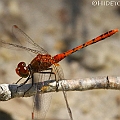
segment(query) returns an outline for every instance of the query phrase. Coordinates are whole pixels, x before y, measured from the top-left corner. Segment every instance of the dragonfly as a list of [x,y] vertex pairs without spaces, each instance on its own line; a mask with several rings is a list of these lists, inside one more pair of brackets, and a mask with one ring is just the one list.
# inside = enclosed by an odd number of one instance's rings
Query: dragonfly
[[[42,81],[43,74],[45,77],[47,73],[49,76],[48,78],[50,79],[52,75],[53,74],[56,81],[56,92],[58,92],[59,83],[59,79],[60,80],[64,79],[64,75],[62,69],[58,63],[66,57],[71,54],[86,47],[90,45],[98,42],[103,40],[108,37],[112,36],[114,34],[119,31],[118,29],[114,29],[102,34],[102,35],[99,36],[86,42],[85,43],[78,46],[65,52],[52,56],[44,49],[36,43],[24,32],[16,25],[13,25],[13,33],[16,38],[22,43],[22,41],[25,41],[30,44],[33,48],[24,46],[25,45],[9,43],[4,41],[0,41],[1,46],[8,47],[12,48],[10,47],[21,49],[27,51],[36,55],[28,65],[27,66],[25,62],[21,62],[17,65],[16,72],[21,78],[17,81],[17,83],[23,78],[27,78],[23,84],[22,85],[27,83],[28,80],[32,80],[32,83],[30,84],[34,85],[35,81],[34,76],[35,73],[39,73],[40,77],[41,78],[37,81],[41,80]],[[42,105],[44,102],[46,98],[42,96],[44,95],[42,94],[40,94],[40,99],[37,98],[39,98],[37,92],[36,95],[34,97],[34,106],[35,106],[33,111],[36,111],[38,115],[36,118],[33,117],[35,116],[32,116],[32,119],[43,119],[41,120],[45,119],[46,111],[47,111],[49,107],[47,107],[43,110],[42,110],[44,106]],[[72,113],[68,103],[66,94],[64,86],[62,86],[63,90],[63,93],[68,111],[69,115],[71,120],[73,120]],[[38,108],[36,107],[36,103],[42,106],[43,107]],[[38,103],[42,101],[42,103]],[[42,114],[39,113],[41,112]],[[45,106],[47,106],[46,104]],[[20,36],[22,37],[19,37]],[[49,72],[46,72],[47,71]]]

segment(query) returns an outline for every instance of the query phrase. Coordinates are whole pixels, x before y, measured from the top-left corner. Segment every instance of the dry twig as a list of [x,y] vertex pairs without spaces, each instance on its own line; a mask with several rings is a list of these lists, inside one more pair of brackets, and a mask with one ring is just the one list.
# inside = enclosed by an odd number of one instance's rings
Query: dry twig
[[[88,78],[72,80],[60,80],[59,83],[58,91],[62,91],[62,89],[61,85],[63,85],[65,89],[65,91],[82,91],[96,89],[107,89],[120,90],[120,77],[110,77],[106,76],[108,77],[104,77]],[[0,101],[6,101],[12,99],[16,97],[28,97],[33,96],[36,92],[36,88],[38,88],[39,92],[40,93],[55,92],[56,90],[56,81],[54,80],[47,80],[49,81],[40,82],[37,84],[35,84],[31,87],[31,84],[26,84],[20,87],[17,87],[20,85],[14,84],[1,84],[0,87]],[[26,91],[30,88],[30,87],[32,88],[28,91]]]

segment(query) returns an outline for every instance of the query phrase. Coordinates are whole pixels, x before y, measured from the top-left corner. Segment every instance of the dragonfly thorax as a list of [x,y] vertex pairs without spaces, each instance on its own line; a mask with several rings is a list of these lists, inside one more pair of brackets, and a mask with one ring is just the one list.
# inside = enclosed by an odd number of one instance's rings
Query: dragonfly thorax
[[55,62],[52,56],[48,54],[42,55],[44,54],[38,54],[31,62],[30,64],[31,68],[31,70],[33,73],[42,71],[47,70],[50,66],[54,64]]
[[21,62],[17,65],[16,72],[20,77],[21,77],[25,78],[29,76],[30,72],[28,68],[28,65],[27,67],[25,62]]

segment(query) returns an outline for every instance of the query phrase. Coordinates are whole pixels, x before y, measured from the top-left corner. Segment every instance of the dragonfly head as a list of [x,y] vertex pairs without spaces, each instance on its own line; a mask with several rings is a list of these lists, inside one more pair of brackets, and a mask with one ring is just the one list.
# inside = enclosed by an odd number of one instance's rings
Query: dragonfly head
[[17,65],[16,72],[19,76],[24,78],[28,77],[30,73],[28,67],[27,67],[25,62],[21,62]]

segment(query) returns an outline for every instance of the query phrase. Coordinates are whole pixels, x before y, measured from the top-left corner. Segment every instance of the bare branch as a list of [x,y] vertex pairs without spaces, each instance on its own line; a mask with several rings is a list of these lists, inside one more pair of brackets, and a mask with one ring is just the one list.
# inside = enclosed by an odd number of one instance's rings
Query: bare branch
[[[62,89],[61,85],[63,85],[65,89],[65,91],[82,91],[96,89],[107,89],[120,90],[120,77],[110,77],[106,76],[108,77],[97,77],[80,79],[72,80],[60,80],[59,83],[58,91],[62,91]],[[36,89],[38,89],[38,92],[41,93],[55,92],[56,90],[56,81],[54,80],[47,80],[49,81],[40,82],[32,86],[31,84],[26,84],[19,87],[19,85],[15,84],[0,84],[0,101],[6,101],[16,97],[28,97],[32,96],[36,93]],[[31,88],[28,92],[27,90],[31,87]]]

